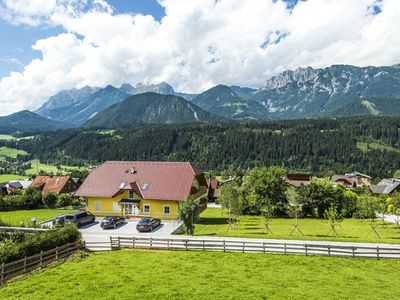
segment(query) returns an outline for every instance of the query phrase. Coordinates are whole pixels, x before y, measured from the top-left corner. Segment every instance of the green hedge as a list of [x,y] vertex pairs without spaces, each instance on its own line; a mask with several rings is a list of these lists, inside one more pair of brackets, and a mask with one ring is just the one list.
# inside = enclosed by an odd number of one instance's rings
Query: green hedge
[[75,226],[68,226],[58,229],[44,232],[28,233],[24,234],[22,238],[20,234],[15,234],[15,233],[8,237],[4,234],[0,235],[0,263],[6,263],[21,259],[25,257],[40,253],[42,251],[47,251],[60,246],[80,240],[80,234]]

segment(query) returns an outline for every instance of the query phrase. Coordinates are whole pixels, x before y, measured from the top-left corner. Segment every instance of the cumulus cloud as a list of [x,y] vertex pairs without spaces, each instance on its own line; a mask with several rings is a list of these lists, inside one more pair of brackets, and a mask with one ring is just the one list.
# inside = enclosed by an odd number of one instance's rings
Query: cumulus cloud
[[[116,14],[105,0],[5,0],[0,11],[3,18],[18,24],[63,26],[65,33],[37,41],[32,47],[43,54],[41,58],[31,61],[22,72],[14,72],[0,80],[0,106],[7,108],[0,111],[2,115],[21,109],[35,109],[58,91],[75,87],[91,86],[118,85],[127,82],[134,84],[141,82],[149,83],[170,82],[178,91],[199,92],[218,83],[258,87],[270,76],[282,71],[302,66],[324,67],[334,64],[377,65],[389,65],[399,62],[400,40],[395,28],[400,28],[400,0],[317,0],[299,1],[294,8],[279,0],[159,0],[160,4],[165,8],[165,17],[159,22],[149,15],[131,14]],[[379,11],[372,8],[379,4]]]

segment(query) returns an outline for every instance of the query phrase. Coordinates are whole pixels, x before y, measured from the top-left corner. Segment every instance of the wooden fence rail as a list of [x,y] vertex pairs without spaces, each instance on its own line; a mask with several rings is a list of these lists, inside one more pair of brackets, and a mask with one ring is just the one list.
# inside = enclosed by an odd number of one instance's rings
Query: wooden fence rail
[[0,285],[11,279],[17,276],[25,274],[30,272],[36,269],[42,268],[55,261],[65,258],[74,253],[81,248],[81,242],[77,240],[77,242],[65,244],[65,245],[43,252],[43,251],[38,254],[27,257],[25,257],[22,259],[8,263],[1,264],[0,273]]
[[201,239],[179,238],[141,237],[122,237],[110,237],[109,242],[86,242],[85,246],[91,250],[109,250],[123,248],[139,248],[150,249],[173,250],[193,250],[212,251],[258,253],[271,253],[292,254],[315,255],[343,256],[352,257],[360,257],[382,259],[400,259],[400,246],[394,245],[377,246],[363,245],[352,246],[333,244],[303,243],[268,241],[245,241],[225,239]]

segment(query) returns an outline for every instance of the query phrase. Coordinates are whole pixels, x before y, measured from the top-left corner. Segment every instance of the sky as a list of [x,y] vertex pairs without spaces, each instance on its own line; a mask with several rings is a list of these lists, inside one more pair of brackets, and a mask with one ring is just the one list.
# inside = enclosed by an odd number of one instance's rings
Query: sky
[[400,0],[157,0],[0,0],[0,115],[5,115],[25,109],[36,110],[51,96],[62,90],[82,87],[86,85],[102,87],[108,85],[169,82],[177,91],[196,93],[218,84],[258,87],[270,77],[288,69],[310,66],[316,68],[325,67],[335,64],[369,65],[380,66],[400,63],[400,17]]

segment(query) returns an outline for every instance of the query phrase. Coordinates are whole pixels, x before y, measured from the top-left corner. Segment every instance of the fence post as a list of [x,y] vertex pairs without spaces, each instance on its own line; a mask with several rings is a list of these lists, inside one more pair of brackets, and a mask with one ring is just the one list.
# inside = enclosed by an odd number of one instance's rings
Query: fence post
[[380,255],[379,250],[379,246],[377,246],[377,258],[379,261],[380,258],[380,256],[379,253]]
[[355,247],[352,247],[352,256],[355,257]]
[[245,250],[245,242],[243,241],[242,251],[244,254]]
[[132,248],[135,248],[135,237],[132,237]]
[[2,263],[1,270],[1,280],[0,278],[1,284],[3,284],[4,280],[5,265],[5,263]]
[[120,237],[119,235],[118,238],[118,248],[121,248]]
[[171,239],[167,238],[167,249],[170,250],[170,240]]
[[150,250],[152,247],[152,237],[150,237]]
[[309,245],[305,244],[305,254],[307,257],[308,253],[308,246]]
[[287,246],[285,242],[284,244],[284,253],[286,256],[287,252]]
[[226,252],[225,238],[223,241],[223,251]]
[[185,249],[187,252],[188,248],[188,244],[187,246],[188,243],[186,239],[185,241]]
[[331,252],[330,245],[328,245],[328,255],[331,255]]
[[[41,251],[40,254],[40,268],[44,267],[43,266],[43,251]],[[68,243],[67,245],[67,254],[68,252]]]
[[59,256],[58,249],[58,245],[56,248],[56,255],[55,259],[58,260],[58,254]]
[[263,253],[266,253],[266,246],[264,241],[263,244]]
[[27,258],[25,255],[24,259],[24,263],[23,268],[24,275],[26,272]]
[[113,249],[112,236],[110,236],[110,247],[112,251]]
[[205,242],[204,238],[202,242],[203,244],[203,252],[205,249]]

